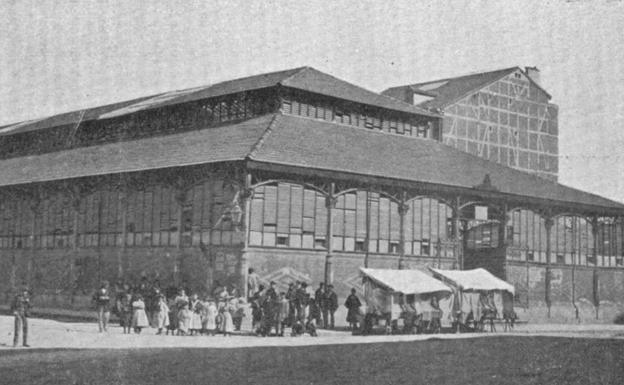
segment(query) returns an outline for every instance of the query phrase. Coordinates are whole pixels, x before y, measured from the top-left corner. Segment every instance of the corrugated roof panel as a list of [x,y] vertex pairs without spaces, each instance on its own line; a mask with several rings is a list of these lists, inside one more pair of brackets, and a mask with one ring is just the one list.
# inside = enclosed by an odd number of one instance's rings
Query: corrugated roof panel
[[117,173],[129,172],[244,159],[258,141],[272,120],[274,115],[268,115],[236,124],[132,141],[115,143],[26,157],[12,158],[0,161],[0,186],[12,185]]
[[562,202],[583,204],[624,209],[622,204],[486,160],[450,147],[436,141],[377,132],[349,126],[295,116],[278,115],[273,125],[273,129],[252,157],[255,161],[318,169],[428,183],[463,188],[473,188],[482,184],[487,174],[493,186],[503,193]]
[[128,101],[56,115],[51,117],[9,125],[0,128],[0,136],[4,130],[6,135],[69,124],[75,124],[81,121],[112,118],[147,109],[158,108],[241,92],[261,89],[280,85],[356,102],[393,110],[430,116],[439,116],[420,108],[362,88],[309,67],[300,67],[292,69],[251,76],[184,90],[173,91],[139,98]]

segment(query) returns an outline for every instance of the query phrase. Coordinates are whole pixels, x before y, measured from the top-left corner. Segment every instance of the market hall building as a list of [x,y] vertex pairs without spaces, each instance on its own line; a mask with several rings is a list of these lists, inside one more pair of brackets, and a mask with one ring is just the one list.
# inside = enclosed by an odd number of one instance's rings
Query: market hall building
[[[244,292],[247,269],[252,266],[264,281],[276,280],[282,288],[294,280],[334,283],[340,296],[361,285],[359,267],[417,268],[425,265],[446,269],[483,267],[515,285],[519,317],[529,319],[548,316],[562,320],[595,317],[608,321],[624,306],[623,227],[624,205],[555,183],[551,165],[540,177],[501,163],[500,148],[496,160],[473,153],[444,139],[452,136],[442,108],[426,108],[360,88],[307,66],[119,103],[6,126],[0,128],[0,289],[7,294],[24,283],[30,286],[38,306],[85,308],[98,281],[158,279],[161,286],[180,285],[204,292],[219,284],[235,285]],[[495,86],[475,82],[466,96]],[[531,108],[530,93],[516,96]]]

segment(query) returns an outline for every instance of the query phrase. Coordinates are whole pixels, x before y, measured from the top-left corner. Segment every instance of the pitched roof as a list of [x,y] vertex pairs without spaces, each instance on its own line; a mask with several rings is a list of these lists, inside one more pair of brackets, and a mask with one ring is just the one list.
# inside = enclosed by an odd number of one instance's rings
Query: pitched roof
[[244,159],[268,127],[274,116],[269,115],[236,124],[182,133],[124,142],[114,143],[24,157],[6,159],[0,161],[0,186],[50,181],[89,176],[146,170]]
[[409,113],[413,113],[430,116],[439,116],[428,111],[412,105],[381,94],[376,93],[344,81],[310,67],[306,67],[292,76],[280,82],[283,86],[334,97],[340,99],[379,107],[392,110]]
[[513,285],[495,276],[485,269],[480,268],[469,270],[447,270],[437,269],[429,267],[436,278],[441,278],[444,282],[448,282],[454,286],[466,291],[485,291],[498,290],[507,291],[513,294],[515,290]]
[[216,83],[211,85],[162,93],[113,104],[65,113],[46,118],[32,120],[0,127],[0,135],[9,135],[22,132],[70,124],[76,124],[82,121],[111,118],[126,115],[137,111],[157,108],[246,91],[256,90],[276,86],[283,86],[392,110],[435,117],[439,115],[393,98],[370,91],[327,74],[310,67],[300,67],[287,70],[262,74]]
[[373,281],[378,285],[395,292],[403,293],[408,295],[413,294],[421,294],[441,292],[445,292],[449,294],[452,292],[451,288],[439,280],[419,270],[413,269],[405,269],[401,270],[389,269],[378,269],[360,268],[361,275]]
[[286,115],[276,117],[270,131],[265,137],[263,143],[250,158],[259,162],[355,174],[471,189],[482,184],[487,176],[500,193],[566,203],[572,203],[624,210],[624,205],[599,196],[568,187],[542,178],[489,161],[432,140],[395,135],[317,120]]
[[[421,102],[417,106],[427,109],[443,108],[472,93],[489,85],[518,70],[523,71],[518,67],[513,67],[492,71],[484,72],[449,78],[435,80],[408,85],[390,88],[382,92],[383,94],[396,97],[406,97],[406,91],[411,91],[415,93],[432,97],[432,99]],[[551,97],[544,89],[527,76],[530,81],[548,95],[549,99]]]
[[307,169],[313,172],[322,171],[340,172],[356,178],[364,176],[410,182],[416,182],[475,191],[475,186],[481,185],[487,176],[498,191],[492,193],[512,195],[520,199],[544,200],[549,203],[578,204],[595,209],[624,211],[622,204],[491,162],[435,141],[385,133],[298,116],[271,114],[240,123],[163,136],[75,149],[37,155],[0,160],[0,186],[147,170],[248,159],[258,164],[289,166],[295,169]]

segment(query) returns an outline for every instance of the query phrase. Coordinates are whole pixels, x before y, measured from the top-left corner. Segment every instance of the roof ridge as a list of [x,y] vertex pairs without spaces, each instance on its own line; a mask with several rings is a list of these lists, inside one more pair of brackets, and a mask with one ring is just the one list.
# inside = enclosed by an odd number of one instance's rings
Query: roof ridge
[[[497,72],[504,72],[518,69],[523,70],[518,66],[512,66],[514,67],[503,68],[496,70],[476,72],[473,72],[461,75],[442,78],[427,81],[408,84],[408,87],[413,87],[417,85],[423,85],[440,82],[445,81],[453,80],[467,77],[480,75],[489,74]],[[399,88],[403,86],[391,87],[394,88]]]
[[249,159],[253,159],[264,143],[273,130],[274,123],[275,123],[278,116],[282,115],[279,111],[278,113],[274,113],[272,118],[267,127],[260,137],[252,147],[246,157]]
[[301,67],[297,67],[292,70],[298,69],[294,72],[288,76],[282,79],[278,82],[276,83],[283,86],[283,84],[282,83],[291,79],[305,71],[309,70],[310,69],[314,69],[313,67],[307,66],[303,66]]
[[[492,80],[481,85],[477,88],[472,88],[464,93],[460,94],[456,97],[448,100],[437,108],[444,108],[451,104],[456,102],[472,94],[477,90],[483,89],[500,80],[504,77],[509,75],[512,68],[514,71],[518,69],[522,72],[522,70],[518,67],[514,67],[504,70],[500,70],[501,75]],[[459,79],[457,78],[449,78],[448,81],[455,79]],[[414,89],[410,86],[411,89],[416,93],[418,93]],[[487,73],[500,72],[498,71],[492,71]],[[471,75],[467,75],[466,78]],[[530,78],[529,81],[533,81]],[[474,75],[479,75],[478,73]]]
[[[294,78],[298,75],[311,70],[330,78],[334,81],[347,84],[352,87],[360,91],[364,92],[381,99],[400,105],[405,108],[414,109],[413,113],[422,113],[430,115],[432,112],[420,107],[403,101],[366,88],[347,80],[339,78],[333,75],[319,70],[313,67],[307,66],[286,78],[281,80],[279,84],[286,87],[293,87],[283,83]],[[381,108],[393,109],[389,107],[383,107]]]

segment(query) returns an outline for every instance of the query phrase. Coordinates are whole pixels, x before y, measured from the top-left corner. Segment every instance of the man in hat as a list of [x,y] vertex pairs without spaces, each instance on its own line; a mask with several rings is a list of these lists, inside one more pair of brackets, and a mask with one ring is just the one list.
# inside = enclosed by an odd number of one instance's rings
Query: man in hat
[[335,324],[335,319],[334,315],[338,307],[338,302],[337,295],[334,290],[334,286],[330,284],[327,286],[327,290],[324,297],[323,315],[325,322],[324,328],[333,329]]
[[28,319],[31,306],[29,293],[27,288],[24,288],[22,292],[18,293],[13,300],[10,311],[14,314],[15,318],[14,336],[13,347],[17,347],[19,340],[19,335],[21,330],[24,347],[30,347],[27,343],[28,331]]

